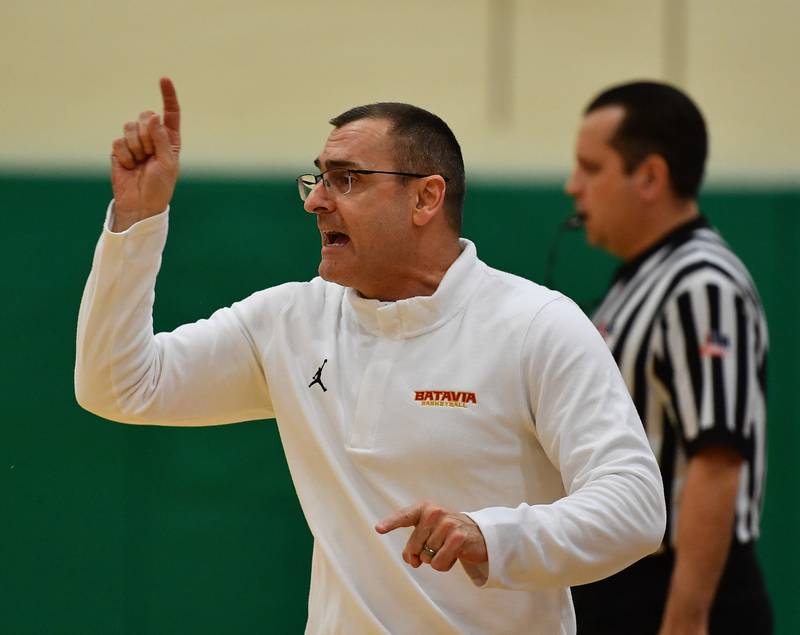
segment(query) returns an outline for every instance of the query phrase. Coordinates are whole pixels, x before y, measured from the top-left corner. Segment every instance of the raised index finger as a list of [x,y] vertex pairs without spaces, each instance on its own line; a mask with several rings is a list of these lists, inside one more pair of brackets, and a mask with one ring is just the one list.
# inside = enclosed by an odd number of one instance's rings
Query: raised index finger
[[415,526],[419,522],[423,505],[419,503],[400,510],[397,512],[385,518],[376,524],[375,528],[378,533],[384,534],[397,528],[402,527],[408,527]]
[[180,108],[175,89],[171,79],[164,77],[160,79],[160,85],[163,102],[163,123],[168,130],[176,134],[180,133]]

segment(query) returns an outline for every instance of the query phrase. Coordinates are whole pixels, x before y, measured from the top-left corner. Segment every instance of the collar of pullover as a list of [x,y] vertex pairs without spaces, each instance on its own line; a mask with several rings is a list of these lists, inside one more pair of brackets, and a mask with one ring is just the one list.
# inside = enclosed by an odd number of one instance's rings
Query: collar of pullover
[[414,337],[434,329],[446,322],[460,311],[477,288],[480,282],[479,271],[485,266],[478,260],[475,246],[471,241],[461,238],[460,243],[462,249],[461,254],[447,270],[436,291],[430,296],[418,296],[392,302],[386,302],[363,298],[352,287],[346,290],[347,303],[362,327],[373,335],[395,339],[401,339]]

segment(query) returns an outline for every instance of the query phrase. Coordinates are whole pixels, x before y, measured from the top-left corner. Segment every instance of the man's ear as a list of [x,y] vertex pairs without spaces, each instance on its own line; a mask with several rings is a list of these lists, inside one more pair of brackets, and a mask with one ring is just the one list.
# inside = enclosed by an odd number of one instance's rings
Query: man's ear
[[420,226],[426,225],[429,222],[437,215],[443,213],[446,188],[446,183],[441,175],[433,175],[418,180],[418,184],[414,191],[415,195],[414,206],[412,215],[412,219],[415,225]]
[[644,159],[636,169],[636,184],[641,197],[648,202],[652,202],[658,199],[670,190],[671,186],[669,168],[666,161],[661,155],[655,154],[651,154]]

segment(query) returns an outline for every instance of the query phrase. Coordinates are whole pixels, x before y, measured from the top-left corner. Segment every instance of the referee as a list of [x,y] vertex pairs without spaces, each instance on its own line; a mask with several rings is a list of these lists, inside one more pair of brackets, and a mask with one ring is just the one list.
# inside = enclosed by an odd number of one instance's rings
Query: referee
[[662,83],[638,82],[612,87],[595,98],[586,109],[576,144],[576,165],[566,187],[585,226],[588,242],[624,260],[593,320],[610,347],[632,395],[662,472],[668,515],[666,534],[660,552],[605,580],[573,589],[579,634],[743,633],[765,635],[772,631],[771,611],[754,548],[758,536],[766,473],[766,414],[765,383],[768,337],[764,312],[749,272],[698,210],[697,200],[707,152],[707,134],[702,115],[688,96]]

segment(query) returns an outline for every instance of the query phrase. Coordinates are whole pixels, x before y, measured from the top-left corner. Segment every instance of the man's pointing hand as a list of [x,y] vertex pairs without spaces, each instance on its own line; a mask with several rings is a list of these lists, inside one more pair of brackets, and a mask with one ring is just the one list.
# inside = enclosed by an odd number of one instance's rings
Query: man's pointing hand
[[143,111],[135,121],[129,121],[123,126],[124,136],[113,141],[112,148],[112,185],[115,197],[113,232],[124,231],[136,222],[163,212],[167,208],[173,194],[179,171],[179,154],[181,145],[180,128],[180,108],[174,86],[169,78],[162,78],[160,82],[163,104],[163,120],[153,111]]
[[415,569],[425,562],[438,571],[449,571],[457,560],[470,564],[479,564],[487,562],[488,556],[485,541],[477,524],[467,515],[450,511],[428,502],[422,502],[403,509],[380,521],[375,527],[377,533],[384,534],[400,527],[414,527],[402,555],[404,560]]

